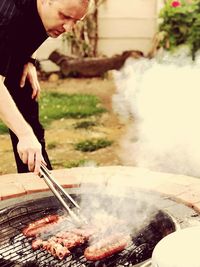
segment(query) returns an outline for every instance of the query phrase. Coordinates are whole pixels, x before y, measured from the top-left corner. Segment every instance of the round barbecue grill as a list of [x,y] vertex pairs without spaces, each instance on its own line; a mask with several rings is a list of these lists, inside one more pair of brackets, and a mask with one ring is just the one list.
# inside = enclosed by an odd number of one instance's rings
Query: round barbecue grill
[[[176,224],[171,216],[167,213],[161,210],[154,210],[146,223],[136,230],[134,227],[134,217],[128,222],[131,227],[132,234],[131,232],[132,241],[130,245],[121,252],[104,259],[94,262],[86,260],[83,253],[88,244],[82,245],[73,249],[72,254],[63,260],[59,260],[55,258],[46,251],[38,250],[34,251],[31,246],[32,238],[23,237],[22,230],[28,224],[49,214],[56,214],[63,215],[64,211],[61,209],[60,205],[53,195],[23,202],[5,208],[0,211],[0,267],[7,267],[12,266],[19,267],[36,266],[45,267],[43,266],[55,267],[59,266],[82,267],[86,266],[91,267],[106,266],[139,266],[138,264],[142,263],[151,258],[152,252],[157,243],[164,237],[176,230]],[[128,215],[133,214],[132,209],[136,204],[136,200],[128,197],[120,198],[107,195],[101,195],[100,198],[104,208],[108,213],[111,213],[113,208],[109,203],[120,203],[120,207],[128,207],[126,211]],[[86,201],[89,195],[85,194],[72,194],[72,196],[78,203]],[[97,204],[94,200],[94,205],[90,213],[97,208]],[[148,204],[146,203],[140,206],[145,209]]]

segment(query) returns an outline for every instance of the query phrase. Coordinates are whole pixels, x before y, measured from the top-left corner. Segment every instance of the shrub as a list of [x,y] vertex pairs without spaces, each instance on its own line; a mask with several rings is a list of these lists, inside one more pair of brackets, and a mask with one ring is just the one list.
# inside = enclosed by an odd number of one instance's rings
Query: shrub
[[180,0],[176,1],[168,0],[165,5],[161,10],[159,16],[160,20],[159,27],[159,47],[162,47],[167,50],[173,50],[180,45],[188,45],[190,49],[193,60],[196,53],[200,47],[200,0],[195,0],[188,2],[189,1]]

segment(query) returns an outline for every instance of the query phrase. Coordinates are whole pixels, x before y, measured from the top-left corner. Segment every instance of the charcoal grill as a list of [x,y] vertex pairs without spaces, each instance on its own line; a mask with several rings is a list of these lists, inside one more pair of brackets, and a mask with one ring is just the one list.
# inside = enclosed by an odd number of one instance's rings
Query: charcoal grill
[[[72,251],[72,255],[61,261],[56,259],[47,252],[38,250],[34,252],[31,247],[31,238],[25,238],[22,234],[22,229],[29,223],[49,214],[55,214],[63,215],[63,211],[54,196],[48,196],[10,206],[1,210],[0,213],[0,267],[22,267],[29,267],[33,266],[46,267],[44,266],[53,267],[61,266],[80,267],[117,266],[137,266],[151,257],[154,247],[163,237],[176,230],[176,225],[172,217],[167,213],[161,210],[157,210],[151,218],[148,224],[132,235],[132,241],[131,245],[121,252],[117,254],[100,261],[94,262],[87,261],[83,256],[84,246],[80,246]],[[105,208],[109,210],[109,205],[110,201],[118,201],[117,197],[111,200],[109,196],[103,196],[103,200],[102,203],[105,203]],[[71,195],[79,204],[81,199],[88,198],[87,194],[73,194]],[[134,206],[134,201],[128,197],[121,200],[120,198],[120,205],[124,206],[132,201]],[[134,226],[134,218],[132,223]]]

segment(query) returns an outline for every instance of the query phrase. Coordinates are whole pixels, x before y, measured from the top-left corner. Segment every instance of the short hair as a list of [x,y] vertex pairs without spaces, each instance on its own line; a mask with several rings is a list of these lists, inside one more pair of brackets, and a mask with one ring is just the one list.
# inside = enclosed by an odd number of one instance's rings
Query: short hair
[[[91,1],[90,0],[79,0],[80,3],[85,3],[85,2],[88,2],[89,5]],[[49,0],[50,5],[52,2],[55,2],[55,1],[61,1],[61,0]],[[62,1],[64,1],[62,0]]]
[[[92,1],[89,0],[80,0],[78,1],[83,2],[87,1],[88,3]],[[49,2],[59,1],[61,0],[49,0]]]

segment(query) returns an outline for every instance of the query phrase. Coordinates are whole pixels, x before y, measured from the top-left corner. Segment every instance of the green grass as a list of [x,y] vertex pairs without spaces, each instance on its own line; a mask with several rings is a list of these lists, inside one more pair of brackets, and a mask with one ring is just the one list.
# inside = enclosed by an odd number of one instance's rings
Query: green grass
[[7,134],[8,132],[8,128],[4,125],[6,124],[2,124],[4,123],[0,121],[0,134]]
[[98,114],[104,112],[105,112],[105,108],[101,107],[99,99],[95,95],[73,94],[65,94],[54,92],[49,93],[45,92],[42,95],[40,102],[40,118],[43,125],[47,125],[54,120],[57,120],[63,118],[83,118]]
[[87,160],[83,159],[79,159],[81,160],[73,160],[65,162],[63,165],[64,168],[71,168],[84,166],[87,162]]
[[58,142],[53,142],[55,141],[48,143],[47,145],[47,149],[51,150],[56,148],[58,146]]
[[74,126],[75,129],[87,129],[92,128],[92,127],[97,125],[97,123],[92,121],[85,121],[87,120],[84,121],[75,123]]
[[[102,113],[106,111],[101,105],[100,101],[97,97],[93,95],[81,94],[66,94],[55,92],[45,92],[47,91],[41,93],[40,102],[40,120],[42,124],[46,127],[53,121],[63,118],[84,118]],[[0,135],[8,132],[7,128],[0,120]]]
[[101,138],[99,139],[94,139],[82,141],[75,144],[74,145],[75,149],[83,152],[90,152],[98,150],[102,148],[104,148],[108,146],[111,146],[113,142],[114,141],[112,141],[105,139]]
[[[51,165],[52,163],[53,168],[69,168],[82,167],[88,165],[86,164],[91,164],[91,161],[86,159],[81,159],[65,161],[63,160],[58,160],[54,158],[54,159],[51,160]],[[97,166],[96,162],[93,162],[93,165]]]

